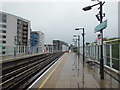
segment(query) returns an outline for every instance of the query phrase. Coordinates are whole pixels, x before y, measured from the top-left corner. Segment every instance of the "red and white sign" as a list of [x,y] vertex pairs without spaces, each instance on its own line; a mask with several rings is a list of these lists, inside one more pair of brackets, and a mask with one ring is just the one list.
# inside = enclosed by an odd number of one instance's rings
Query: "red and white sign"
[[98,45],[101,45],[101,39],[102,41],[101,36],[101,34],[98,34],[97,40],[98,39],[97,41]]

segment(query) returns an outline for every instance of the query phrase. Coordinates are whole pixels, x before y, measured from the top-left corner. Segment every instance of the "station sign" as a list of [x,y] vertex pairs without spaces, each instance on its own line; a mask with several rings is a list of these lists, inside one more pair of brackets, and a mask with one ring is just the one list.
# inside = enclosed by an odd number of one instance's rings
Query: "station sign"
[[97,26],[95,28],[95,33],[106,28],[107,26],[107,20],[105,20],[105,21],[101,23]]

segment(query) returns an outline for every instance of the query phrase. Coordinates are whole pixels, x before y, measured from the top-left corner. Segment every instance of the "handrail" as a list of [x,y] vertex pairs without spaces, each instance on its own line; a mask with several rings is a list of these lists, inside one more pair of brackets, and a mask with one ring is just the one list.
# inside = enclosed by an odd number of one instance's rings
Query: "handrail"
[[116,58],[111,58],[108,56],[102,56],[110,59],[119,60],[120,60],[120,59]]

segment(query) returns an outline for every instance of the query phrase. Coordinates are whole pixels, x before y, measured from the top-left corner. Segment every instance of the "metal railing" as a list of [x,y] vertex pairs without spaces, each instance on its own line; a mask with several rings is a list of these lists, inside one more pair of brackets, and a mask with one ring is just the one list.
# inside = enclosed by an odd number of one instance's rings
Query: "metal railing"
[[0,46],[0,56],[6,56],[15,55],[13,56],[17,55],[30,54],[39,53],[41,53],[45,50],[40,47],[34,47],[22,46],[24,47],[16,46]]
[[[104,65],[108,66],[108,67],[117,71],[120,71],[120,41],[118,40],[116,40],[112,41],[114,40],[110,41],[104,42],[103,49],[104,63]],[[99,62],[100,60],[100,45],[93,44],[95,45],[89,45],[85,47],[85,56],[89,57]],[[80,49],[81,55],[82,53],[82,48],[81,50],[82,46]]]

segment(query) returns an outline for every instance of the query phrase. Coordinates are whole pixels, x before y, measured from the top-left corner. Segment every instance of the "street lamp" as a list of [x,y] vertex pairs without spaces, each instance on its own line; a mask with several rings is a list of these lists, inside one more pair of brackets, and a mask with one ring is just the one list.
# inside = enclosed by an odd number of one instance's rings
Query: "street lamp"
[[74,37],[78,37],[77,41],[78,39],[78,58],[80,55],[80,35],[74,35]]
[[73,39],[74,45],[76,48],[77,46],[77,39]]
[[75,38],[73,38],[74,50],[72,50],[76,52],[77,48],[77,39]]
[[85,61],[85,54],[84,56],[85,50],[84,52],[85,48],[84,50],[85,46],[85,43],[84,45],[85,39],[84,34],[85,36],[84,29],[85,28],[75,28],[75,30],[83,30],[82,37],[83,35],[83,64]]
[[[104,66],[103,53],[103,29],[100,30],[101,36],[101,46],[100,44],[101,50],[101,54],[100,67],[100,75],[101,79],[104,79]],[[98,2],[100,2],[91,6],[84,7],[83,10],[85,11],[89,11],[87,10],[93,9],[91,8],[97,5],[99,5],[101,6],[97,9],[100,9],[99,14],[99,16],[97,16],[98,22],[99,20],[101,24],[102,22],[102,20],[104,16],[103,15],[102,11],[102,7],[105,2],[104,2],[97,0]],[[96,0],[92,0],[92,1],[96,1]]]
[[91,8],[93,7],[100,4],[100,2],[91,6],[84,7],[83,10],[86,11],[93,9]]
[[16,50],[17,46],[16,48],[17,44],[17,36],[15,36],[14,41],[15,46],[14,49],[14,56],[16,56]]

